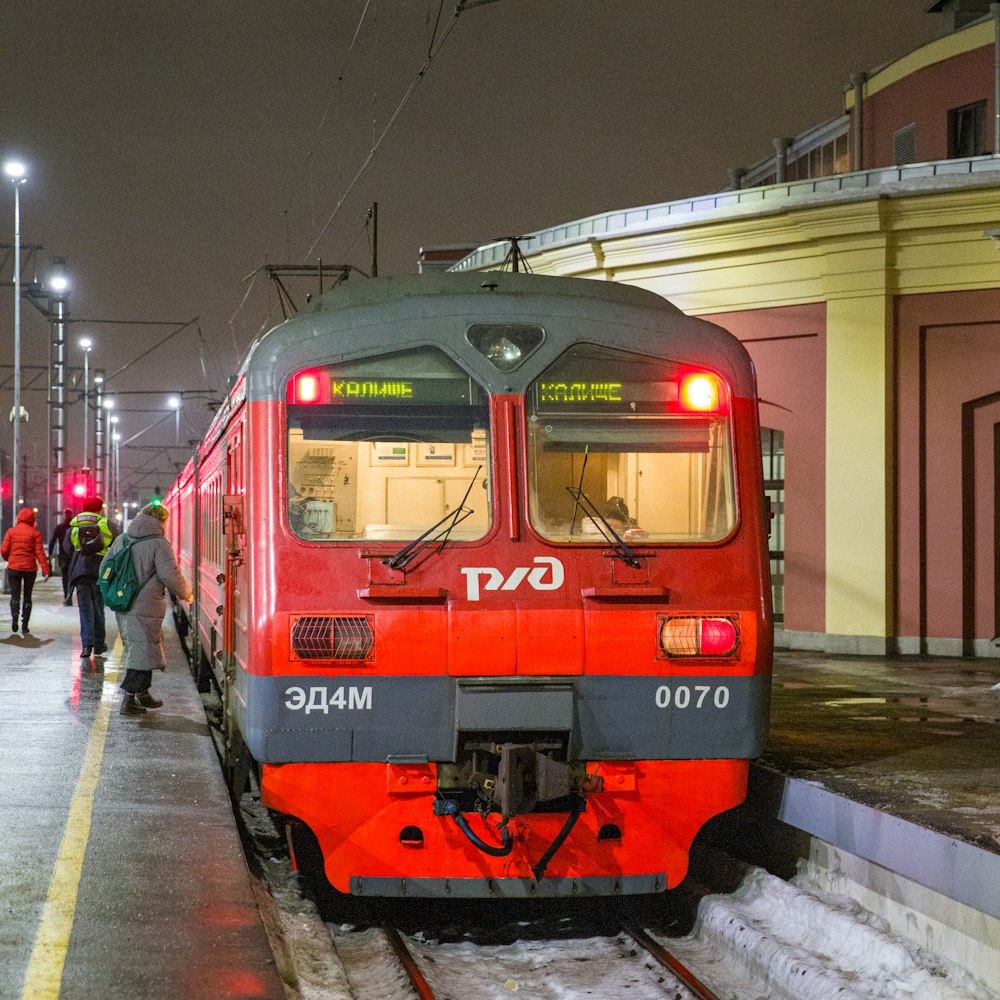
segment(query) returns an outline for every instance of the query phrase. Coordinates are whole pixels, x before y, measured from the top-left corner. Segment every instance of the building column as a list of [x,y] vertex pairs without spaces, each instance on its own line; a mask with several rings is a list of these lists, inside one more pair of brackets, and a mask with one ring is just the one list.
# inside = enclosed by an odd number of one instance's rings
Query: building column
[[[895,643],[894,554],[895,499],[892,456],[894,451],[893,296],[883,283],[882,289],[865,289],[865,293],[831,298],[827,303],[826,602],[827,647],[829,651],[877,655],[892,651]],[[876,272],[868,270],[865,277],[871,279]]]

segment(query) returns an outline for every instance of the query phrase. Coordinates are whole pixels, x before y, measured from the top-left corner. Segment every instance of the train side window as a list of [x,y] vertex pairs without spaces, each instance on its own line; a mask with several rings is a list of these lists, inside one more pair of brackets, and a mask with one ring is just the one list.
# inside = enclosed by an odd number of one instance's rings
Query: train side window
[[435,348],[423,348],[298,371],[289,379],[286,400],[286,491],[289,529],[307,541],[412,540],[440,522],[452,542],[483,537],[491,525],[489,406],[487,392],[453,361]]
[[222,567],[224,559],[224,546],[222,530],[222,499],[223,495],[221,470],[203,482],[201,496],[201,546],[203,557],[206,561],[217,567]]
[[532,523],[541,536],[560,543],[604,543],[604,520],[626,541],[646,543],[714,542],[726,538],[737,524],[729,393],[724,380],[713,372],[594,345],[578,345],[565,353],[530,387],[528,395],[529,495]]

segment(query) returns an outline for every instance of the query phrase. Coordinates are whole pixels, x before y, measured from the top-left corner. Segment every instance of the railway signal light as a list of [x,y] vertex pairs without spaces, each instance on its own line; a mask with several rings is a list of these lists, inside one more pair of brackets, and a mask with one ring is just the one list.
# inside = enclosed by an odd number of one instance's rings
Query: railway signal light
[[91,493],[89,477],[84,473],[78,473],[70,478],[68,484],[68,492],[75,500],[81,500],[90,495]]

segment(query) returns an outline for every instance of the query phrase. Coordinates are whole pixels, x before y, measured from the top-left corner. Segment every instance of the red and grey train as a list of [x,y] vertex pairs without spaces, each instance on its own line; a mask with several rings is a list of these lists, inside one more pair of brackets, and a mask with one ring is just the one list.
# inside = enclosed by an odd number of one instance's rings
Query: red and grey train
[[206,438],[164,501],[174,510],[167,529],[198,591],[190,636],[202,676],[223,694],[229,770],[238,783],[255,767],[264,804],[316,838],[329,882],[342,893],[363,896],[513,897],[655,892],[674,887],[685,877],[691,840],[708,819],[744,801],[749,759],[760,753],[768,725],[772,629],[755,375],[747,352],[730,333],[682,313],[649,291],[616,284],[510,272],[383,278],[340,285],[255,342]]

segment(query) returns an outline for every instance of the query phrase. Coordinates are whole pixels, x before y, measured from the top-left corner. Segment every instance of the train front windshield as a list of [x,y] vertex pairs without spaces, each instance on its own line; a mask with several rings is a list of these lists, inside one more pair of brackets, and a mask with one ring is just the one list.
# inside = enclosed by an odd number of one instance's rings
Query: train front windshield
[[629,543],[699,543],[722,541],[734,531],[736,520],[730,398],[727,385],[717,374],[656,359],[591,345],[578,345],[561,356],[530,388],[527,399],[531,518],[537,533],[556,543],[602,543],[612,531]]
[[488,533],[491,514],[489,479],[490,432],[488,398],[480,386],[440,351],[429,348],[297,372],[289,381],[287,396],[287,490],[289,527],[301,538],[312,541],[413,540],[438,523],[451,540],[477,539]]

